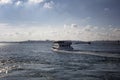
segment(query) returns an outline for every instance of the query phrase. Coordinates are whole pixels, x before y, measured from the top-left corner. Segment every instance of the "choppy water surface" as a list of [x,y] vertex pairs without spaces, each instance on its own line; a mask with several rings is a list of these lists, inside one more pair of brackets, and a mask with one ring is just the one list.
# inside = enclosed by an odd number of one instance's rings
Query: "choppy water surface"
[[[113,45],[109,46],[97,45],[98,46],[92,45],[91,46],[85,45],[73,45],[75,49],[89,50],[85,53],[92,53],[91,51],[95,51],[94,53],[98,53],[97,51],[101,51],[103,52],[98,54],[105,54],[105,56],[94,55],[86,54],[78,54],[58,53],[52,52],[51,49],[52,43],[50,42],[42,42],[40,43],[0,43],[0,80],[120,80],[120,60],[119,56],[120,52],[120,46],[118,45]],[[108,53],[117,55],[119,57],[107,57],[106,54],[110,54]]]

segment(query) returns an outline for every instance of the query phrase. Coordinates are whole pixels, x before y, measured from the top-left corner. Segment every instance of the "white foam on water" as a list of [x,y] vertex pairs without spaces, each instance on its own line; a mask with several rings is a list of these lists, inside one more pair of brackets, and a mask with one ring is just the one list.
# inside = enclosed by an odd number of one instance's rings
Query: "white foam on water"
[[33,64],[26,64],[26,63],[21,66],[25,69],[34,69],[38,70],[49,71],[54,70],[54,67],[52,65],[42,64],[37,64],[31,63]]
[[7,66],[0,68],[0,77],[4,77],[8,75],[9,72],[13,70],[18,68],[19,66],[14,65],[12,66]]
[[84,51],[68,51],[62,50],[58,50],[54,52],[63,53],[70,53],[77,54],[90,55],[98,56],[105,57],[109,57],[116,58],[120,58],[120,54],[109,53],[99,52],[94,52],[90,51],[92,52]]

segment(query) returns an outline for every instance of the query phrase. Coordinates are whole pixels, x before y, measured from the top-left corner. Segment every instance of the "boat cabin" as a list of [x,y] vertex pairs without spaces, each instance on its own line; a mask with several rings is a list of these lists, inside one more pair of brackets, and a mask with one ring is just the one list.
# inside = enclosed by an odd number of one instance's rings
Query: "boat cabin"
[[53,50],[73,50],[72,46],[71,48],[72,42],[70,41],[56,41],[54,42],[53,43],[53,48],[52,46]]

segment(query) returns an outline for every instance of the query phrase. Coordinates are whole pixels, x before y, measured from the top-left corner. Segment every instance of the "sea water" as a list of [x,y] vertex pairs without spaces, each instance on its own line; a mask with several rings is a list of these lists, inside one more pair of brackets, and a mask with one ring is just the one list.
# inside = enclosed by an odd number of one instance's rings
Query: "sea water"
[[[73,44],[73,47],[78,50],[82,51],[86,51],[83,53],[88,53],[90,54],[86,54],[64,53],[58,53],[54,52],[51,50],[52,44],[52,42],[39,42],[35,43],[0,43],[0,80],[120,80],[120,45],[99,45],[77,44]],[[111,56],[107,56],[107,54],[114,54],[119,57]],[[105,56],[94,55],[92,54],[91,53],[104,55],[105,53]]]

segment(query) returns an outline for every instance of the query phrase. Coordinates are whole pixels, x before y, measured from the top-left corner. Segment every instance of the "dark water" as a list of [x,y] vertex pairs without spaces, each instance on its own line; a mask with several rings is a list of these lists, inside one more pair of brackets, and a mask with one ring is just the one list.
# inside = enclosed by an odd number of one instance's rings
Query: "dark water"
[[[103,56],[99,56],[87,54],[77,54],[57,53],[51,51],[51,49],[52,43],[48,42],[42,42],[40,43],[26,43],[22,44],[18,43],[0,43],[0,80],[120,80],[120,50],[120,45],[83,45],[73,45],[74,48],[78,49],[87,50],[87,52],[86,53],[92,52],[90,51],[96,51],[93,53],[100,54],[114,54],[118,56],[118,57],[110,56],[112,57]],[[98,52],[101,51],[101,53]]]

